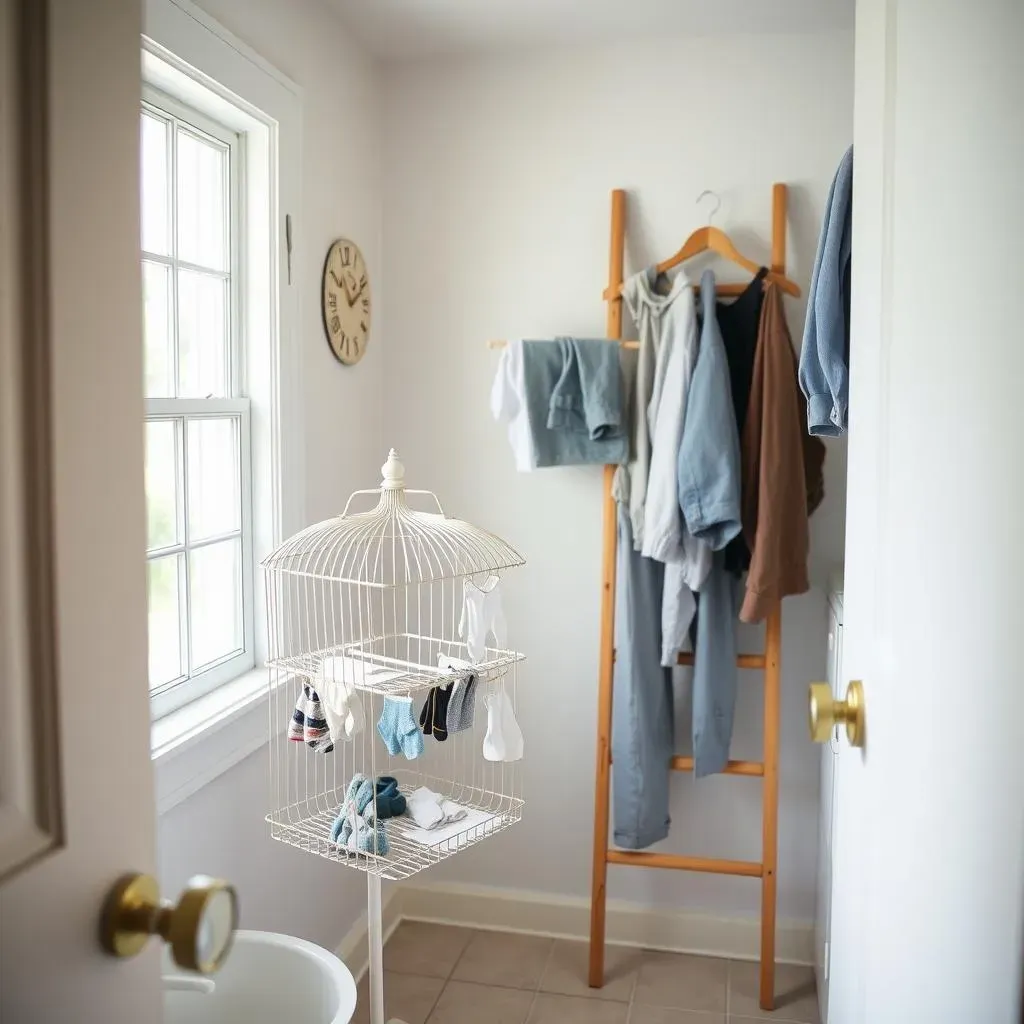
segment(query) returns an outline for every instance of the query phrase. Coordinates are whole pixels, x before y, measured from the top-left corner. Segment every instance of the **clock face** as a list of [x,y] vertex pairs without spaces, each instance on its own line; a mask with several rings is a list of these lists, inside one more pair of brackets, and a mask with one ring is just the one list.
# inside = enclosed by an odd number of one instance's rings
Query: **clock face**
[[365,263],[361,252],[356,244],[346,239],[339,239],[332,244],[328,251],[324,266],[322,307],[324,328],[332,351],[338,360],[349,365],[357,363],[365,352],[370,328],[371,308],[370,288]]

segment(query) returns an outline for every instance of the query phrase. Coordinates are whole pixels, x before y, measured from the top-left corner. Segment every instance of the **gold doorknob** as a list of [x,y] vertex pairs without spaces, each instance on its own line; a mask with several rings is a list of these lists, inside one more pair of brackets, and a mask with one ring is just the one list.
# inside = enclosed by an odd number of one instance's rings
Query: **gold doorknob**
[[116,957],[132,957],[142,951],[151,935],[158,935],[169,944],[175,964],[184,969],[209,974],[219,970],[229,953],[238,922],[238,900],[234,888],[224,881],[200,875],[190,879],[176,906],[160,898],[158,882],[150,875],[130,874],[120,877],[108,894],[101,917],[101,943],[107,952]]
[[811,683],[809,689],[809,728],[812,741],[822,743],[827,741],[836,725],[845,724],[848,741],[853,747],[863,747],[865,735],[865,712],[862,682],[854,679],[849,683],[845,700],[839,701],[834,699],[830,685],[824,682]]

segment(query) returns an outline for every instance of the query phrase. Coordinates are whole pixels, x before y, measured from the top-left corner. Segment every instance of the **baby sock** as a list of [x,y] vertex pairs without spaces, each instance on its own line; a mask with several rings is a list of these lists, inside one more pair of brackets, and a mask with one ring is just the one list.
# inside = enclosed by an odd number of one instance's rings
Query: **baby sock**
[[449,684],[435,688],[435,697],[433,706],[432,733],[435,739],[442,742],[448,738],[447,717],[449,704],[454,683]]
[[486,760],[512,762],[522,758],[524,745],[522,732],[515,718],[512,704],[502,683],[484,698],[488,713],[488,724],[483,746],[483,754]]
[[408,799],[407,813],[419,827],[426,829],[432,829],[444,820],[445,814],[441,807],[441,799],[437,794],[425,787],[420,787],[411,794]]
[[318,753],[330,753],[334,748],[329,727],[319,696],[310,684],[303,684],[302,693],[297,700],[289,725],[288,736],[291,741],[304,742]]
[[448,705],[447,720],[447,732],[452,733],[467,730],[473,726],[475,714],[475,701],[477,682],[476,676],[471,674],[465,678],[457,681],[451,694]]
[[420,714],[419,721],[423,732],[441,742],[445,741],[448,736],[448,709],[454,683],[450,683],[444,686],[432,687],[428,695]]
[[434,705],[437,687],[432,687],[429,691],[419,716],[419,724],[423,733],[429,735],[432,733],[433,725]]
[[405,813],[407,805],[406,797],[399,792],[397,780],[393,777],[381,776],[376,783],[376,816],[381,819],[398,816]]
[[367,779],[363,773],[355,773],[347,789],[338,814],[332,826],[331,835],[332,841],[339,842],[341,833],[344,827],[346,819],[350,817],[350,812],[354,808],[356,796]]
[[412,716],[412,705],[411,698],[386,697],[383,703],[383,709],[376,727],[391,756],[395,756],[401,752],[409,761],[416,758],[423,752],[423,743],[422,736]]

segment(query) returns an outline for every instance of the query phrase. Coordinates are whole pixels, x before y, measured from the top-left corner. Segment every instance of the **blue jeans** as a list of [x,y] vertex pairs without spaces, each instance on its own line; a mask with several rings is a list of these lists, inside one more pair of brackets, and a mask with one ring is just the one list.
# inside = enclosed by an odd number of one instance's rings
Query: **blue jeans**
[[628,502],[617,501],[618,534],[615,627],[616,655],[613,674],[612,769],[614,842],[624,849],[641,849],[665,838],[669,830],[669,789],[670,761],[674,747],[674,710],[672,670],[661,666],[661,603],[665,565],[634,552]]

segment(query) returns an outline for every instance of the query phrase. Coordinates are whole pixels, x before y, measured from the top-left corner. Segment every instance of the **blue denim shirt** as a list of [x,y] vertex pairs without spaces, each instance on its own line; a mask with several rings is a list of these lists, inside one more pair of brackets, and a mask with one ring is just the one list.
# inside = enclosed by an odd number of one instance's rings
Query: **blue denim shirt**
[[716,319],[714,272],[706,269],[700,281],[704,317],[699,353],[692,377],[678,459],[678,485],[679,503],[689,532],[695,537],[706,540],[713,551],[720,550],[741,531],[740,484],[740,443],[732,399],[729,367],[722,337]]
[[741,531],[740,486],[740,447],[725,348],[716,318],[714,273],[707,269],[701,279],[701,294],[704,316],[698,358],[691,383],[678,462],[679,502],[689,533],[706,540],[714,553],[709,573],[698,594],[692,714],[694,773],[698,777],[724,770],[728,760],[734,716],[737,683],[736,644],[738,581],[725,567],[724,547]]

